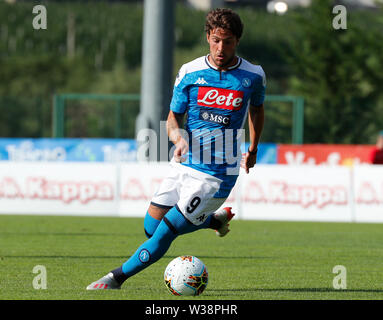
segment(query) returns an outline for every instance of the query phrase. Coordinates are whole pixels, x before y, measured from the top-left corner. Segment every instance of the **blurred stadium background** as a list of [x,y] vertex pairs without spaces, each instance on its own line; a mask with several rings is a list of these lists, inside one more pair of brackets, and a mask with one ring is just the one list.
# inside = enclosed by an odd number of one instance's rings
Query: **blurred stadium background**
[[[35,30],[32,26],[34,1],[0,1],[0,196],[3,213],[72,213],[84,212],[91,215],[98,201],[110,202],[111,206],[98,211],[104,214],[142,216],[155,187],[162,178],[155,164],[137,163],[137,152],[140,147],[136,140],[138,126],[155,127],[158,122],[144,117],[157,113],[157,120],[165,120],[174,77],[182,64],[208,52],[203,30],[205,14],[210,8],[221,6],[234,8],[243,19],[245,30],[238,51],[239,55],[264,67],[267,77],[266,121],[259,153],[259,178],[265,171],[264,186],[255,173],[243,179],[231,200],[242,214],[238,217],[254,218],[318,220],[324,210],[331,220],[350,221],[382,221],[383,185],[375,168],[368,166],[378,132],[383,129],[383,18],[381,1],[311,1],[307,0],[275,1],[252,0],[224,1],[45,1],[41,2],[47,9],[47,30]],[[144,63],[145,51],[145,7],[154,4],[159,8],[164,7],[163,13],[168,23],[161,34],[152,35],[151,41],[161,35],[160,77],[150,73]],[[341,4],[347,9],[347,28],[335,30],[333,26],[333,6]],[[55,201],[61,205],[66,202],[67,198],[73,208],[55,210]],[[281,170],[278,176],[267,173],[271,165]],[[273,214],[286,208],[299,214]],[[143,169],[141,176],[133,176],[147,165],[155,169]],[[102,192],[102,176],[109,187]],[[81,182],[97,178],[96,171],[100,179],[89,184]],[[372,212],[363,219],[361,211]],[[253,211],[263,211],[263,215],[253,215]],[[114,171],[112,181],[106,178]],[[48,169],[55,165],[62,169]],[[59,179],[71,180],[66,184]],[[81,165],[88,169],[75,169]],[[89,169],[89,177],[83,174]],[[135,201],[143,204],[135,207]],[[30,212],[24,209],[35,208]]]

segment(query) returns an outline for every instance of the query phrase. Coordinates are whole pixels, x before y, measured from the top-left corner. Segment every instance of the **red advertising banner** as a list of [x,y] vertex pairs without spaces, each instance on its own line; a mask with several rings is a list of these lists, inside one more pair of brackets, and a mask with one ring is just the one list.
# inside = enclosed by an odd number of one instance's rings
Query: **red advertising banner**
[[374,146],[372,145],[342,145],[320,144],[291,145],[279,144],[277,154],[277,163],[280,164],[297,165],[308,164],[341,165],[350,165],[364,163],[370,163],[370,156]]

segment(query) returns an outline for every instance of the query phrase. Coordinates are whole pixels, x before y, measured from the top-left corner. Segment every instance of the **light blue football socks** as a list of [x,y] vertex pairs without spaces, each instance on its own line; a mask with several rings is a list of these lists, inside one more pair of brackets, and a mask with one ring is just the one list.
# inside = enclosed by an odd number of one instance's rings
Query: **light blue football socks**
[[158,225],[150,238],[143,243],[129,259],[118,268],[112,271],[116,280],[121,283],[130,277],[139,272],[160,259],[167,251],[173,241],[177,236],[196,231],[200,229],[211,228],[211,220],[214,215],[210,215],[203,224],[197,226],[188,221],[179,210],[177,206],[171,208],[161,221],[152,218],[148,213],[145,218],[146,224],[144,222],[146,233],[150,235],[157,221],[158,221]]
[[144,227],[145,235],[148,237],[146,238],[150,238],[154,233],[161,221],[154,218],[147,212],[144,219]]

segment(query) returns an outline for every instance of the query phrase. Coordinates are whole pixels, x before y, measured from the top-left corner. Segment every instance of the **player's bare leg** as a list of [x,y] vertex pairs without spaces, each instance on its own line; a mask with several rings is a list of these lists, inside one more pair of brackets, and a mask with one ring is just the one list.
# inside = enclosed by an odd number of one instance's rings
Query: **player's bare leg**
[[165,215],[170,209],[171,208],[161,208],[152,204],[151,203],[148,209],[148,212],[150,216],[157,220],[162,220]]

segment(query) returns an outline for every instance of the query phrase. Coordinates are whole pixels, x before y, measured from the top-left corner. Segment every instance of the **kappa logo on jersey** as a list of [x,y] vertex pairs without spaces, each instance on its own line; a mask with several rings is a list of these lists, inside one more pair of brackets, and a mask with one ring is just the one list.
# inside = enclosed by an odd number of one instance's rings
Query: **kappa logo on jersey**
[[200,85],[204,84],[208,84],[208,82],[202,77],[203,78],[198,78],[194,84],[202,84]]
[[243,98],[244,94],[243,91],[232,90],[219,88],[207,87],[199,87],[197,104],[201,106],[216,108],[231,110],[238,110],[242,108],[243,102]]
[[210,112],[206,110],[200,110],[199,119],[210,122],[221,124],[224,126],[229,126],[230,124],[230,116],[227,116],[211,112]]

